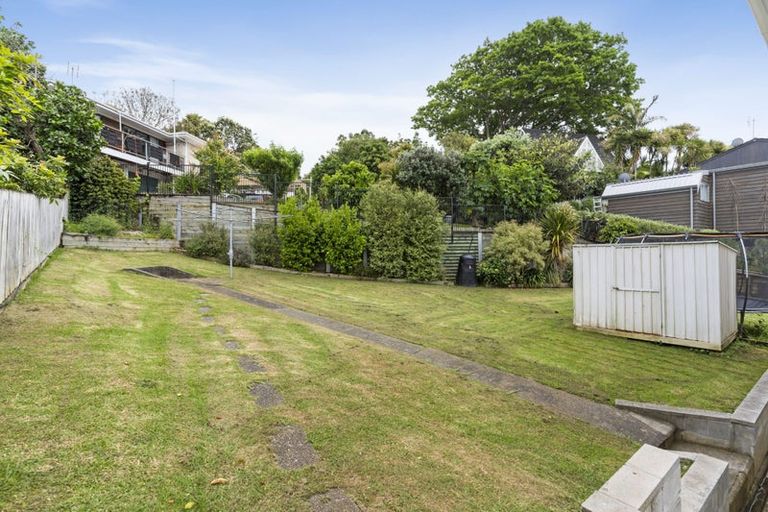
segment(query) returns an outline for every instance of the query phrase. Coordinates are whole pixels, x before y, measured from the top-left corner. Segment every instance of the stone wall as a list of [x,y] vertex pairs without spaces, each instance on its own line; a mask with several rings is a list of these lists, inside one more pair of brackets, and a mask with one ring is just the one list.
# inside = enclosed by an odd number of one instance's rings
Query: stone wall
[[150,251],[169,252],[179,248],[179,242],[175,240],[147,239],[131,239],[108,237],[101,237],[83,234],[78,234],[64,233],[61,237],[61,246],[67,248],[90,248],[106,250],[123,251]]

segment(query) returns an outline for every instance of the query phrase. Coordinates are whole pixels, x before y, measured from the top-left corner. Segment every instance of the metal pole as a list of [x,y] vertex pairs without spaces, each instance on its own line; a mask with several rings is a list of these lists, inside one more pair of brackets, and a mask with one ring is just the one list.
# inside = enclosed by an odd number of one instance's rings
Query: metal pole
[[229,268],[230,278],[234,277],[233,276],[233,258],[234,254],[233,247],[233,223],[230,219],[229,228],[229,249],[228,253],[229,259]]
[[176,209],[176,240],[179,241],[181,240],[182,222],[182,210],[181,203],[179,202]]
[[739,335],[743,337],[744,333],[743,331],[744,327],[745,313],[748,301],[750,284],[749,279],[749,269],[748,258],[742,234],[741,233],[737,233],[739,241],[741,246],[744,263],[744,270],[745,288],[744,299],[740,315]]
[[277,191],[277,176],[275,173],[273,176],[273,185],[274,183],[273,192],[273,201],[274,205],[273,207],[274,219],[274,223],[276,229],[277,227],[278,212],[278,208],[277,204],[278,202]]

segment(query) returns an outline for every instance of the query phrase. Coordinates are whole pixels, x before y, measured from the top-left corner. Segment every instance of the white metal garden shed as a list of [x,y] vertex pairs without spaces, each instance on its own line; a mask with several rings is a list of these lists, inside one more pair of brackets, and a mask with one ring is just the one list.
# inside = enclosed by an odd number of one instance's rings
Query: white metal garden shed
[[601,245],[575,245],[573,249],[573,265],[574,325],[580,328],[595,330],[626,337],[722,351],[737,335],[736,274],[737,251],[717,241],[692,242]]

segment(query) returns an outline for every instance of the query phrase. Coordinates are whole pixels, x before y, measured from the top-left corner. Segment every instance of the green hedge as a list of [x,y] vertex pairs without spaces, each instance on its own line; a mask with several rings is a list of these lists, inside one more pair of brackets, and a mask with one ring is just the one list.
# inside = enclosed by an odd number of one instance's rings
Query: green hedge
[[599,242],[608,243],[615,242],[618,238],[626,236],[650,234],[666,234],[685,233],[691,231],[689,227],[672,224],[665,222],[638,218],[627,215],[602,213],[589,215],[586,220],[597,222],[599,227],[595,241]]

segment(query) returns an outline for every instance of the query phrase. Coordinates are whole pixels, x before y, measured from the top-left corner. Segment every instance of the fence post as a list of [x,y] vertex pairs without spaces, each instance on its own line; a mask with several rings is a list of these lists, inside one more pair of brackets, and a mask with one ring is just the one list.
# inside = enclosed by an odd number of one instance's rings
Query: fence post
[[255,207],[252,207],[251,210],[251,225],[253,231],[255,229],[256,221],[256,211]]
[[230,218],[229,229],[229,249],[228,253],[229,259],[229,268],[230,278],[234,277],[233,276],[233,258],[234,254],[233,245],[233,223]]
[[482,261],[483,257],[484,248],[483,245],[483,234],[481,230],[479,228],[477,235],[478,259],[477,257],[477,259],[478,263]]
[[211,215],[212,223],[216,224],[217,216],[217,202],[216,204],[215,202],[211,204]]
[[179,201],[176,208],[176,240],[179,241],[181,240],[182,226],[182,207]]
[[274,225],[277,229],[278,221],[278,208],[277,185],[277,174],[274,174],[273,177],[274,188],[273,189],[273,200],[274,204],[273,208],[274,218]]

